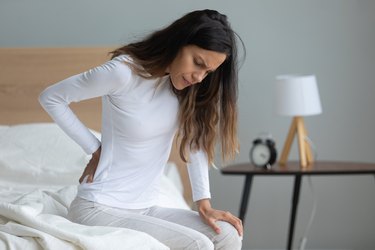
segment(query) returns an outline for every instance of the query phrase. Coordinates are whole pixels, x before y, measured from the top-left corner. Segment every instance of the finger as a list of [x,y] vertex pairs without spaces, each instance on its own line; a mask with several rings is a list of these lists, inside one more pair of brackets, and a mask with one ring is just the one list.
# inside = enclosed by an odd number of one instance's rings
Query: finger
[[238,218],[227,211],[228,212],[224,212],[222,221],[223,220],[228,222],[234,226],[238,232],[241,237],[243,233],[243,230],[242,221]]
[[219,228],[217,224],[216,224],[214,219],[208,219],[208,220],[207,222],[210,227],[218,234],[220,234],[221,231],[220,226]]
[[234,216],[233,217],[232,221],[231,219],[231,224],[235,227],[238,232],[241,237],[243,233],[243,228],[242,221],[238,218]]
[[79,180],[80,185],[82,182],[83,182],[85,174],[83,173]]
[[93,174],[89,174],[87,178],[86,184],[87,183],[92,183],[93,181]]
[[234,225],[234,227],[235,227],[239,234],[239,236],[243,236],[243,228],[242,221],[238,219]]

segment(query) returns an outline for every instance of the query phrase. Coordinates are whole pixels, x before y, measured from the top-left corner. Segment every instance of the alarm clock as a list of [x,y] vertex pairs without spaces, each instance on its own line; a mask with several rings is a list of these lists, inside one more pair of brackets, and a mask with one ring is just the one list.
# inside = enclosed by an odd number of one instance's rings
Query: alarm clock
[[262,137],[254,139],[252,146],[250,150],[250,159],[251,163],[258,167],[270,169],[273,164],[275,163],[277,156],[277,152],[274,140],[268,136],[269,137],[263,138]]

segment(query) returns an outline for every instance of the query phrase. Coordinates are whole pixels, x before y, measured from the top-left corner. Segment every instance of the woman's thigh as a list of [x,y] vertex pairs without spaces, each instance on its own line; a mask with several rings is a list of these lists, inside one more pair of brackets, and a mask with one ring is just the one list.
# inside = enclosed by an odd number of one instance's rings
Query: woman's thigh
[[148,215],[151,209],[119,209],[106,206],[85,200],[81,198],[76,198],[72,203],[69,209],[68,217],[71,221],[85,225],[98,226],[107,226],[127,228],[147,233],[172,249],[214,249],[213,243],[203,234],[186,226],[181,225],[159,218]]
[[205,235],[214,243],[215,249],[225,249],[232,250],[241,249],[242,245],[242,237],[240,237],[236,229],[230,224],[224,221],[216,221],[217,225],[221,228],[221,233],[217,234],[212,228],[202,221],[199,215],[196,211],[181,209],[168,208],[160,207],[156,206],[151,208],[148,212],[150,216],[178,224],[183,226],[188,227],[200,232]]

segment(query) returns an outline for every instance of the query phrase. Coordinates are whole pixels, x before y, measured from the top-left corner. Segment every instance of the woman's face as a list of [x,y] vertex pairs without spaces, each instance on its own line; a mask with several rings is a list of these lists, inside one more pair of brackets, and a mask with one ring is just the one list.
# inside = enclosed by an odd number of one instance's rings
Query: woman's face
[[177,90],[181,90],[194,84],[200,83],[209,73],[214,71],[224,62],[226,58],[226,54],[209,50],[203,49],[195,45],[187,45],[180,50],[175,58],[169,66],[166,71],[170,76],[171,81],[173,85]]

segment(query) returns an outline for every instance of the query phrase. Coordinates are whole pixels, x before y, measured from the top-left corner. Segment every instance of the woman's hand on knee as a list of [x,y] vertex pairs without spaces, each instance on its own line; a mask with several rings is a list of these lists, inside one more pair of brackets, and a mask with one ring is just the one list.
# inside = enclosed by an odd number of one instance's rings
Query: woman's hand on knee
[[235,227],[238,232],[238,233],[241,237],[243,234],[243,228],[242,221],[238,218],[229,212],[227,211],[217,210],[211,207],[210,201],[208,199],[204,199],[197,202],[198,209],[200,216],[205,223],[212,227],[215,232],[219,234],[220,232],[221,231],[219,227],[216,223],[218,221],[225,221],[229,223]]

